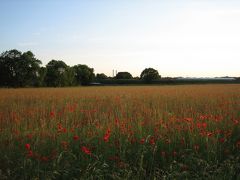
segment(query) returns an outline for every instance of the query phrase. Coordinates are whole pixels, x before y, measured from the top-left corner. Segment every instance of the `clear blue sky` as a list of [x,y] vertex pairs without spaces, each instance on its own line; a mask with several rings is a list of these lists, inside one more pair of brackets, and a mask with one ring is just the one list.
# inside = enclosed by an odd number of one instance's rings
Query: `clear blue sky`
[[102,72],[111,76],[113,68],[119,71],[128,71],[135,76],[139,76],[142,70],[147,67],[152,67],[158,70],[162,76],[188,76],[193,77],[236,76],[240,76],[240,2],[236,0],[152,0],[40,0],[0,0],[0,51],[15,49],[22,51],[31,50],[45,65],[52,59],[63,60],[69,65],[82,64],[86,64],[94,68],[96,73]]

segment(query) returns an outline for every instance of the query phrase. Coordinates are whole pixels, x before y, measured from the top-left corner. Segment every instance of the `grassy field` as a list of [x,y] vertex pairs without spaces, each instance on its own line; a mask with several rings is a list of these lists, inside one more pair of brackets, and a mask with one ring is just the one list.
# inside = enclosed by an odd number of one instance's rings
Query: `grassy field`
[[0,89],[0,179],[156,179],[240,179],[238,172],[240,172],[240,85],[196,85],[162,86],[94,87],[64,88],[14,89]]

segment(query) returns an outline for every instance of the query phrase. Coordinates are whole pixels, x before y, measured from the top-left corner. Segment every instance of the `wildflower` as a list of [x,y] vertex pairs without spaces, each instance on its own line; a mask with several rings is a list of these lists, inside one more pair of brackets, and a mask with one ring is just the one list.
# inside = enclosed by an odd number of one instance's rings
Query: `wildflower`
[[219,142],[224,143],[225,141],[225,139],[224,138],[220,138],[219,141]]
[[30,144],[25,144],[26,151],[27,149],[29,151],[31,148]]
[[69,143],[65,141],[63,141],[62,140],[61,145],[64,150],[67,150],[68,148]]
[[105,142],[108,142],[110,137],[110,134],[105,134],[104,139]]
[[206,129],[207,125],[207,123],[205,122],[203,123],[202,124],[202,128]]
[[211,132],[207,132],[207,136],[210,137],[214,134]]
[[17,130],[13,130],[14,135],[19,135],[20,133],[21,132]]
[[62,127],[62,124],[60,122],[58,125],[58,132],[66,133],[67,131],[67,129]]
[[86,154],[91,155],[91,151],[85,146],[82,146],[81,150]]
[[149,141],[149,142],[151,145],[155,145],[155,141],[154,137],[151,137]]
[[183,137],[181,140],[181,145],[185,145],[185,139]]
[[50,117],[53,118],[55,117],[55,112],[53,111],[50,112]]
[[202,125],[201,123],[197,123],[197,128],[200,129],[201,129]]
[[117,117],[115,120],[115,125],[119,126],[119,119]]
[[30,149],[27,154],[27,157],[33,157],[33,153]]
[[207,115],[200,115],[200,120],[204,120],[207,119]]
[[108,129],[104,136],[103,140],[105,141],[103,142],[108,142],[110,137],[110,133],[111,133],[110,129]]
[[64,127],[62,130],[63,133],[66,133],[67,131],[66,127],[65,129]]
[[193,118],[186,118],[184,119],[188,122],[192,122],[193,120]]
[[73,139],[76,141],[79,140],[79,136],[75,135],[74,137],[73,135]]
[[33,135],[32,134],[28,134],[25,136],[29,139],[32,139]]
[[239,121],[237,120],[233,120],[234,124],[234,125],[238,125],[239,123]]
[[144,144],[145,143],[145,139],[143,137],[140,141],[141,144]]
[[71,132],[73,133],[75,130],[74,128],[71,128],[70,131]]
[[42,157],[41,158],[42,163],[43,162],[47,162],[49,160],[48,157],[44,156]]
[[131,144],[134,144],[136,142],[136,138],[130,138],[130,140],[129,140]]
[[62,131],[63,128],[61,123],[60,123],[56,126],[58,126],[58,130],[59,132]]

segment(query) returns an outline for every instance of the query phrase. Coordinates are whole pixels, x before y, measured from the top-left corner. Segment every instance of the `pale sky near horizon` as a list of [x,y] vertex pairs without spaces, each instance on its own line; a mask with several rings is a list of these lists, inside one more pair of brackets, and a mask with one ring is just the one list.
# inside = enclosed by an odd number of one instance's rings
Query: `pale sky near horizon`
[[141,72],[144,68],[151,67],[157,69],[162,76],[204,77],[227,76],[240,76],[240,1],[233,0],[122,0],[11,0],[0,0],[0,52],[12,49],[17,49],[23,52],[30,50],[35,54],[36,58],[40,59],[45,66],[51,59],[62,60],[68,65],[85,64],[95,69],[95,73],[104,73],[111,76],[113,69],[118,71],[128,71],[134,76],[139,76]]

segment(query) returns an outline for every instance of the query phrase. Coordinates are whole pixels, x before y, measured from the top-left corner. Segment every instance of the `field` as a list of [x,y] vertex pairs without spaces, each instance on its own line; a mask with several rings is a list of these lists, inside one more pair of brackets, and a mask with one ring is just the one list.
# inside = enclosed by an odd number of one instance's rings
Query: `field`
[[240,179],[238,172],[240,172],[240,85],[188,85],[170,86],[88,87],[70,88],[0,89],[0,179]]

